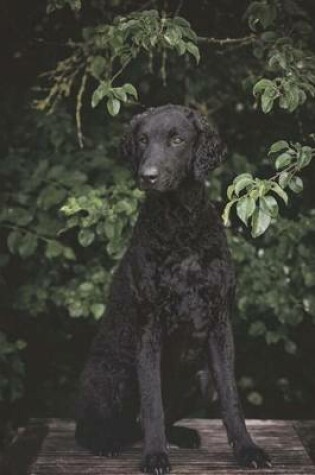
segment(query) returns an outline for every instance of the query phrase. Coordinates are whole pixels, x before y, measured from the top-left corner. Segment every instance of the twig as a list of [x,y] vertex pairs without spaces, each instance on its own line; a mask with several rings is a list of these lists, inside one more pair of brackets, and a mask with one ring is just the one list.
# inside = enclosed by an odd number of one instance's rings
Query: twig
[[124,63],[118,71],[112,77],[110,82],[113,83],[117,78],[125,69],[131,61],[133,58],[131,55]]
[[76,109],[76,113],[77,135],[80,148],[83,148],[83,143],[82,122],[81,117],[82,101],[82,97],[85,89],[88,76],[88,73],[86,68],[85,71],[82,77],[82,79],[80,87],[77,96]]
[[134,11],[138,11],[136,12],[140,11],[147,10],[149,7],[157,5],[156,4],[156,0],[150,0],[148,1],[144,4],[139,7],[139,8]]
[[290,173],[292,173],[292,177],[298,170],[297,165],[296,163],[293,163],[283,170],[278,172],[270,178],[268,179],[271,181],[276,181],[281,174],[281,173],[285,172]]
[[245,45],[252,43],[256,38],[255,34],[239,38],[224,38],[222,39],[210,37],[211,38],[205,37],[198,37],[197,39],[198,43],[203,44],[217,44],[221,46],[230,45],[240,44]]
[[184,2],[184,0],[179,0],[177,7],[174,13],[174,17],[178,16],[183,6]]

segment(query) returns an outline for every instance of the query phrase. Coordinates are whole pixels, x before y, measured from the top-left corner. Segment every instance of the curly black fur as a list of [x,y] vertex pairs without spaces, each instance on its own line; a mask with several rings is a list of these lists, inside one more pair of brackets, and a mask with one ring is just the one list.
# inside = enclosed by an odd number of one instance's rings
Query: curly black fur
[[[94,340],[86,367],[83,373],[78,411],[76,437],[79,443],[97,453],[115,456],[125,444],[139,436],[138,418],[139,412],[145,439],[142,469],[152,473],[165,473],[170,470],[166,449],[167,438],[171,436],[173,423],[184,416],[198,394],[197,373],[210,364],[221,402],[222,415],[230,443],[239,462],[248,466],[268,466],[269,462],[266,454],[253,443],[246,429],[235,384],[233,341],[229,319],[234,293],[234,274],[223,226],[214,206],[208,201],[204,182],[208,172],[223,161],[225,149],[216,131],[196,112],[184,107],[170,105],[145,111],[133,119],[122,142],[122,155],[132,163],[141,187],[147,191],[146,199],[141,209],[130,244],[114,276],[107,310],[98,334]],[[186,436],[196,445],[198,440],[196,435],[187,429]]]

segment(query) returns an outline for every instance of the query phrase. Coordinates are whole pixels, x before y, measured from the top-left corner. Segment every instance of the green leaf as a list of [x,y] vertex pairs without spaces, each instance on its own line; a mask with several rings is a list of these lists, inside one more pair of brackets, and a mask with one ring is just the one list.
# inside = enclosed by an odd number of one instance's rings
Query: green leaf
[[264,196],[267,190],[267,182],[263,180],[259,180],[258,191],[258,196],[260,197]]
[[176,46],[177,52],[179,55],[180,56],[184,55],[186,51],[186,45],[184,41],[180,41]]
[[94,286],[92,282],[83,282],[79,287],[79,291],[81,295],[87,295],[91,294],[92,291],[93,293],[94,287]]
[[264,322],[262,321],[254,321],[250,326],[249,331],[249,335],[254,336],[254,337],[263,335],[266,331],[266,326]]
[[291,174],[285,171],[284,171],[279,175],[279,179],[278,179],[280,187],[283,188],[285,188],[288,184],[290,180]]
[[89,229],[81,229],[78,235],[78,240],[80,244],[84,247],[87,247],[94,241],[95,235],[93,231]]
[[238,178],[235,182],[234,190],[236,195],[239,196],[240,191],[241,191],[249,185],[253,183],[254,181],[252,177],[246,176],[241,177],[243,178],[238,177]]
[[109,240],[113,239],[115,236],[115,223],[109,222],[111,221],[106,221],[104,224],[103,228],[106,236]]
[[248,178],[253,179],[252,175],[249,173],[243,173],[239,175],[234,178],[233,183],[235,185],[240,181],[244,179],[244,178]]
[[287,166],[292,162],[293,158],[293,156],[289,153],[285,152],[283,153],[277,157],[275,165],[276,169],[279,170]]
[[253,405],[257,406],[261,406],[263,403],[263,398],[261,394],[256,391],[251,391],[247,396],[247,400]]
[[272,144],[268,153],[268,155],[278,152],[282,150],[290,148],[289,147],[289,145],[287,141],[283,140],[280,140]]
[[280,107],[284,108],[282,109],[288,109],[290,113],[291,112],[292,112],[298,107],[300,98],[299,92],[299,88],[294,84],[291,83],[293,82],[286,81],[288,82],[283,82],[283,87],[284,91],[283,94],[284,100],[280,101],[279,102]]
[[67,246],[63,246],[63,254],[66,259],[71,260],[76,260],[76,257],[74,252],[71,248]]
[[18,249],[19,245],[23,238],[22,232],[18,230],[14,230],[12,231],[11,231],[7,238],[7,245],[9,250],[12,254],[16,254],[18,251]]
[[80,301],[76,301],[70,305],[69,308],[69,313],[71,317],[79,317],[83,315],[84,313],[84,309],[81,302]]
[[91,104],[92,108],[95,108],[104,97],[108,95],[110,87],[109,83],[107,82],[101,82],[97,88],[93,93],[91,101]]
[[301,178],[297,176],[293,176],[289,182],[288,186],[293,192],[298,194],[299,193],[303,190],[303,182]]
[[173,47],[174,46],[177,44],[181,37],[178,33],[178,31],[174,28],[168,28],[165,34],[164,35],[164,39],[168,44],[169,45]]
[[27,225],[32,221],[33,217],[33,213],[30,209],[26,209],[18,207],[12,207],[10,206],[5,209],[6,213],[5,211],[4,219],[9,221],[14,224],[19,226],[23,226],[23,227]]
[[113,88],[111,89],[111,93],[119,100],[123,102],[126,102],[127,100],[127,94],[124,89],[125,88],[119,87],[117,88]]
[[65,189],[56,187],[57,186],[50,186],[43,188],[42,192],[39,195],[37,201],[37,205],[44,210],[47,210],[56,205],[61,203],[66,197],[67,196],[67,192]]
[[91,59],[91,73],[95,78],[99,80],[101,78],[105,71],[108,63],[106,59],[102,56],[98,55]]
[[285,349],[287,353],[292,354],[296,354],[297,348],[297,347],[296,343],[290,340],[289,340],[285,342]]
[[248,220],[252,215],[255,209],[255,201],[252,197],[248,196],[243,196],[237,203],[237,208],[236,206],[237,214],[241,220],[246,226],[248,221]]
[[259,189],[257,188],[255,188],[251,190],[249,194],[249,196],[253,198],[255,201],[259,196]]
[[251,221],[252,229],[252,236],[255,238],[261,235],[266,231],[269,226],[271,222],[271,216],[262,211],[261,208],[256,208],[252,216],[252,223]]
[[112,98],[109,98],[107,102],[107,107],[108,111],[111,116],[115,116],[119,113],[120,107],[120,101],[116,99]]
[[253,92],[254,96],[256,96],[258,95],[267,88],[273,88],[274,86],[273,81],[264,78],[260,80],[254,85]]
[[287,203],[288,205],[288,196],[287,194],[277,183],[273,182],[271,188],[278,196],[282,198],[286,205]]
[[22,350],[26,348],[27,347],[27,343],[23,340],[20,340],[20,339],[15,342],[15,345],[18,350]]
[[270,215],[270,216],[274,218],[277,217],[278,213],[278,204],[276,200],[273,196],[267,195],[269,196],[266,196],[260,197],[259,201],[261,210],[265,213]]
[[105,310],[105,305],[101,303],[95,303],[91,305],[90,309],[95,319],[96,320],[100,319],[103,315]]
[[67,200],[66,204],[61,207],[60,211],[66,215],[66,216],[70,216],[79,212],[80,210],[81,212],[82,207],[81,205],[75,197],[71,197]]
[[265,113],[269,113],[271,110],[272,109],[276,94],[275,93],[274,89],[265,89],[265,90],[261,97],[261,103],[262,111]]
[[34,234],[27,232],[24,236],[19,244],[18,250],[19,254],[22,258],[25,258],[30,256],[33,255],[37,247],[38,243],[38,238]]
[[301,153],[298,154],[297,160],[299,169],[301,169],[305,167],[311,162],[313,155],[312,148],[308,146],[303,146],[301,150]]
[[229,226],[230,225],[229,216],[231,209],[233,205],[237,200],[235,199],[226,204],[226,205],[223,212],[222,216],[223,222],[225,226]]
[[59,256],[63,254],[63,253],[64,252],[63,245],[57,241],[49,241],[46,246],[46,249],[45,254],[48,259],[54,258]]
[[186,28],[190,28],[190,24],[186,19],[182,17],[177,16],[173,18],[173,22],[182,27]]
[[124,91],[129,95],[133,96],[137,101],[138,98],[138,94],[136,88],[132,85],[133,84],[127,83],[123,85],[123,87]]
[[200,53],[199,49],[195,44],[191,42],[188,42],[184,45],[186,46],[186,50],[195,58],[197,65],[200,61]]

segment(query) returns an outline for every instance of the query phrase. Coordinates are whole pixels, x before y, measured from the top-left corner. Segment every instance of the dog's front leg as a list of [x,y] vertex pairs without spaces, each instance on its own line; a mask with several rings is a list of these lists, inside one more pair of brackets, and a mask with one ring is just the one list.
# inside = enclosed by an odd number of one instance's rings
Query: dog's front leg
[[270,461],[266,453],[253,442],[246,428],[236,385],[234,371],[234,352],[233,337],[230,322],[227,315],[223,315],[214,326],[211,330],[209,336],[209,344],[210,356],[214,378],[219,395],[221,409],[223,421],[227,431],[229,441],[233,448],[235,456],[240,464],[246,466],[254,468],[271,466]]
[[154,327],[147,327],[139,339],[137,364],[141,403],[141,416],[145,439],[144,444],[144,457],[141,467],[144,472],[156,474],[164,474],[170,471],[170,466],[166,450],[166,442],[164,422],[164,415],[162,399],[161,384],[160,362],[161,356],[161,346],[160,331],[155,325]]

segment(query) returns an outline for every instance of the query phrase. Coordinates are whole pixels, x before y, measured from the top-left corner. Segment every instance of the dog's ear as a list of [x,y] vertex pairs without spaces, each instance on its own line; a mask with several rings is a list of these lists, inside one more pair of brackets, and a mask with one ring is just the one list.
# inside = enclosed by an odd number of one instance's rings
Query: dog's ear
[[129,124],[126,129],[125,133],[122,138],[120,145],[120,153],[122,158],[130,162],[132,166],[134,171],[136,171],[138,167],[137,145],[135,140],[137,131],[143,119],[147,117],[154,110],[151,107],[142,113],[138,114],[132,118]]
[[225,158],[227,150],[225,145],[222,141],[216,129],[210,125],[206,118],[198,113],[194,113],[194,123],[198,134],[195,147],[193,166],[193,172],[194,176],[197,180],[201,180],[205,179],[209,171],[212,170],[222,163]]

